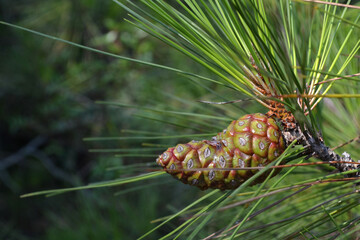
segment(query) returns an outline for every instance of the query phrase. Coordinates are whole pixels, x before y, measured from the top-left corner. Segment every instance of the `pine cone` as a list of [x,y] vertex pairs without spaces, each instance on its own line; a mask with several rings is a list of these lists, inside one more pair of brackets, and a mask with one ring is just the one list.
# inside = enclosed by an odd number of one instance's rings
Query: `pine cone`
[[[223,168],[239,168],[265,166],[275,160],[284,151],[285,147],[284,139],[279,128],[276,124],[275,120],[260,113],[246,115],[234,121],[222,132],[218,134],[211,140],[194,141],[184,144],[179,144],[175,147],[170,148],[157,158],[157,163],[165,169],[170,174],[184,183],[196,186],[203,190],[208,188],[225,189],[234,189],[255,174],[259,170],[220,170]],[[270,171],[268,171],[260,177],[256,179],[255,183],[262,182]],[[204,168],[204,170],[190,171],[190,169]]]

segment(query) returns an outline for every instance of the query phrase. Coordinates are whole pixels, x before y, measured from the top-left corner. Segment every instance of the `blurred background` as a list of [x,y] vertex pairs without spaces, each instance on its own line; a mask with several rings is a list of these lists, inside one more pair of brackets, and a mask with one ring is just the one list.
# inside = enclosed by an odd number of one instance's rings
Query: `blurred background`
[[[116,157],[112,154],[88,152],[93,148],[131,148],[142,147],[138,142],[84,142],[82,138],[102,136],[118,136],[127,131],[164,131],[164,124],[140,117],[133,116],[134,110],[126,108],[116,108],[95,104],[95,100],[108,100],[143,106],[171,106],[175,109],[197,111],[180,99],[196,100],[207,93],[205,89],[194,84],[183,76],[167,71],[125,61],[95,53],[19,30],[0,25],[0,227],[0,239],[133,239],[152,228],[150,221],[177,210],[178,205],[191,202],[199,191],[191,189],[185,194],[178,194],[188,187],[181,184],[178,190],[163,195],[165,185],[151,185],[139,191],[134,190],[137,185],[77,192],[51,197],[20,198],[21,194],[35,191],[84,185],[89,183],[114,179],[125,174],[108,168],[129,163],[153,162],[156,157],[139,158]],[[92,0],[71,1],[41,0],[0,0],[1,20],[97,49],[124,56],[171,66],[198,73],[204,70],[183,56],[125,21],[126,12],[112,1]],[[190,130],[174,125],[166,125],[166,130],[184,134]]]

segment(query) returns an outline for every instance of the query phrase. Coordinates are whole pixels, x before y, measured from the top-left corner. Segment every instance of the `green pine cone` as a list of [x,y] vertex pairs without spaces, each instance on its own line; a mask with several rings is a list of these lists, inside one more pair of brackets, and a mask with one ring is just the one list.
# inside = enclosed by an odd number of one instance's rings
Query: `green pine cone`
[[[225,189],[234,189],[255,174],[259,170],[220,170],[223,168],[237,168],[265,166],[275,160],[280,156],[285,149],[285,142],[280,130],[274,119],[266,117],[264,114],[258,113],[246,115],[233,122],[222,132],[218,134],[211,140],[193,141],[170,148],[157,158],[157,163],[165,169],[171,175],[185,183],[196,186],[203,190],[208,188]],[[255,183],[262,182],[269,172],[269,171],[255,180]],[[190,170],[204,168],[203,170]]]

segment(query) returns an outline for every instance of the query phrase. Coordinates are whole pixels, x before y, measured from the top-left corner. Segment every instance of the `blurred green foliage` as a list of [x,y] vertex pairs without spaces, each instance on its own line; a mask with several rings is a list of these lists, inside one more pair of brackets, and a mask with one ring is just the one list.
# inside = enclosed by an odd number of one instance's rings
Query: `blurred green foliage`
[[[161,125],[142,118],[131,118],[132,109],[114,109],[95,104],[95,100],[112,100],[144,106],[149,105],[170,104],[184,109],[187,105],[174,96],[185,98],[198,99],[206,93],[205,89],[197,86],[183,76],[157,69],[112,58],[3,26],[0,29],[0,43],[2,47],[0,53],[0,239],[133,239],[151,228],[149,221],[169,213],[169,209],[157,203],[163,189],[153,186],[143,191],[116,196],[106,190],[80,192],[49,198],[39,198],[19,199],[21,194],[37,190],[75,186],[91,182],[116,178],[119,173],[107,170],[108,166],[120,165],[124,161],[146,161],[146,159],[117,158],[87,152],[90,147],[98,147],[96,142],[91,145],[83,142],[83,137],[106,136],[118,136],[122,129],[150,130],[161,130]],[[124,56],[168,65],[195,72],[203,71],[195,64],[157,40],[124,21],[127,13],[111,1],[92,0],[70,1],[41,0],[19,1],[1,0],[1,20],[23,26],[77,43]],[[118,147],[118,142],[110,142],[106,147]],[[121,147],[132,146],[133,142],[123,143]],[[168,195],[169,203],[174,196]]]

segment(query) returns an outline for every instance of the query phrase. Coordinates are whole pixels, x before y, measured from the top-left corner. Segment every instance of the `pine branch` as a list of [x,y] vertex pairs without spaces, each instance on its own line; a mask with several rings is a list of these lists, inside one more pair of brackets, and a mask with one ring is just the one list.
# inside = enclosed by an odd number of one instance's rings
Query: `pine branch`
[[325,144],[320,135],[315,137],[309,133],[309,131],[305,129],[303,132],[298,124],[294,129],[288,129],[283,131],[284,138],[286,139],[287,143],[290,143],[296,139],[297,139],[299,145],[303,145],[307,149],[305,154],[309,157],[313,156],[323,161],[332,162],[338,162],[329,164],[334,166],[341,172],[351,171],[354,170],[358,170],[357,172],[347,175],[350,177],[360,177],[360,164],[356,165],[352,163],[345,163],[348,162],[360,162],[360,161],[354,161],[349,154],[345,152],[340,156],[327,146]]

